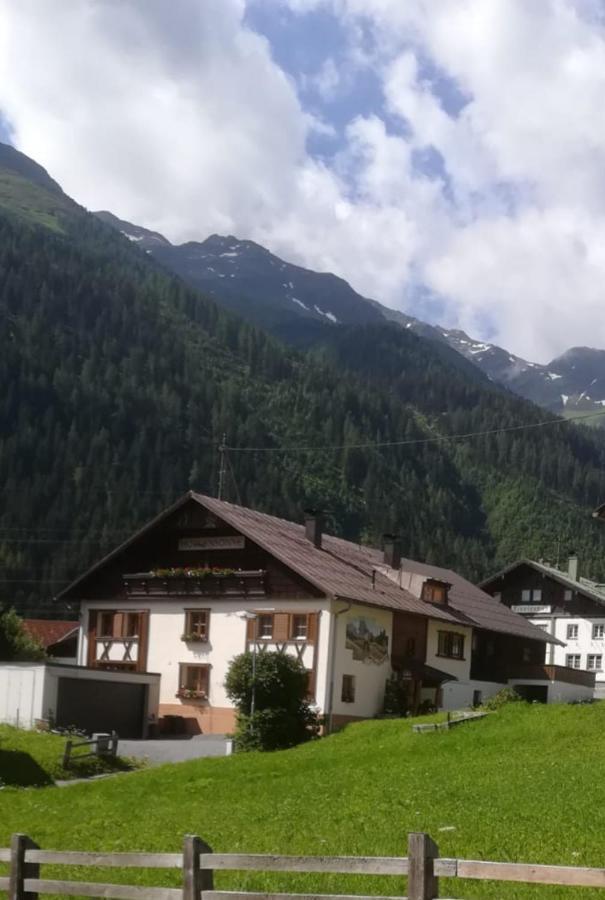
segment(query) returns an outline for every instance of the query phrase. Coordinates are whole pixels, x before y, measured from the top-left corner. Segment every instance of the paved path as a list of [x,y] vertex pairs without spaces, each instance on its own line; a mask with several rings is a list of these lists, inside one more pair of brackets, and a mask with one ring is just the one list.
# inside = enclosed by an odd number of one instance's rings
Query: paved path
[[203,757],[218,756],[226,756],[227,744],[226,737],[219,735],[196,735],[191,737],[169,738],[161,738],[149,740],[119,740],[118,754],[147,760],[151,764],[158,764],[170,762],[180,762]]

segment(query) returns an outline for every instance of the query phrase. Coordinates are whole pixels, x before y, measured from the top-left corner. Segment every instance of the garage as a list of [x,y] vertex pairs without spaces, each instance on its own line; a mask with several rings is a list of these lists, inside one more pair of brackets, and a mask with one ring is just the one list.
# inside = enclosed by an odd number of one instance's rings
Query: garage
[[63,728],[76,728],[90,734],[97,732],[116,732],[122,739],[137,739],[144,736],[147,701],[147,685],[115,681],[111,682],[89,679],[85,681],[67,677],[60,677],[58,683],[56,726]]
[[125,739],[145,739],[150,724],[158,720],[160,675],[156,673],[139,673],[114,670],[106,670],[48,662],[0,663],[0,721],[25,728],[74,727],[89,733],[116,731],[119,737]]

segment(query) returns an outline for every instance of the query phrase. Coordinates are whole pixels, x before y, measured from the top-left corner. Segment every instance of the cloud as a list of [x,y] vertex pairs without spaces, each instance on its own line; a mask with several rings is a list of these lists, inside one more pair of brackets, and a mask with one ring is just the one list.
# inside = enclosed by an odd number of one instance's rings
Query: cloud
[[247,25],[245,0],[19,0],[0,0],[0,106],[17,146],[46,166],[70,194],[91,208],[102,207],[167,234],[173,240],[202,238],[213,230],[253,238],[294,261],[343,275],[360,291],[395,306],[412,307],[419,286],[440,294],[448,322],[483,336],[487,326],[498,342],[529,358],[544,360],[573,344],[605,345],[605,316],[600,315],[600,287],[605,281],[605,134],[601,112],[605,86],[605,25],[599,0],[358,0],[271,0],[276,7],[304,17],[328,9],[341,21],[347,70],[328,53],[316,77],[316,94],[329,106],[360,85],[351,68],[379,79],[383,99],[371,113],[358,114],[348,98],[349,118],[333,143],[334,156],[317,158],[308,151],[312,135],[334,135],[334,123],[303,107],[294,77],[277,66],[268,41]]

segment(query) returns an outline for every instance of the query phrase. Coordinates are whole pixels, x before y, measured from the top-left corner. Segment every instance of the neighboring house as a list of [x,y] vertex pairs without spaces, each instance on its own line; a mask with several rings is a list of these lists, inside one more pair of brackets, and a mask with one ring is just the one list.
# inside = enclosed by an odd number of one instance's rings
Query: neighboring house
[[23,626],[27,634],[41,645],[48,656],[58,663],[77,664],[77,654],[79,627],[79,621],[48,620],[40,619],[23,619]]
[[484,590],[562,643],[550,645],[546,661],[552,665],[564,666],[576,670],[588,670],[596,675],[595,694],[597,698],[605,698],[605,586],[580,575],[578,557],[570,556],[565,571],[540,561],[521,559],[492,576],[480,585]]
[[[384,553],[322,533],[321,516],[308,514],[305,526],[190,492],[80,577],[59,596],[81,607],[78,665],[125,672],[156,672],[161,674],[159,716],[183,716],[190,731],[227,732],[234,727],[234,710],[225,692],[224,681],[232,658],[247,649],[258,653],[275,650],[295,655],[308,671],[309,693],[331,728],[382,712],[386,681],[395,672],[404,683],[412,712],[427,700],[449,710],[481,701],[514,679],[535,683],[548,679],[544,669],[545,649],[553,639],[452,571],[400,559],[396,540],[386,537]],[[591,695],[594,678],[583,672],[584,682],[571,684],[577,696]]]

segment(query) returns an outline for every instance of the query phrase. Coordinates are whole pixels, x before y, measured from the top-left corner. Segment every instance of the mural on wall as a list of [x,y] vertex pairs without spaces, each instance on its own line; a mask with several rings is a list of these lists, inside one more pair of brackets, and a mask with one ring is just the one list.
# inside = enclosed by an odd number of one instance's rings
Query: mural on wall
[[353,660],[380,665],[386,661],[388,654],[388,636],[384,627],[375,620],[367,617],[358,617],[347,622],[346,635],[346,649],[353,650]]

